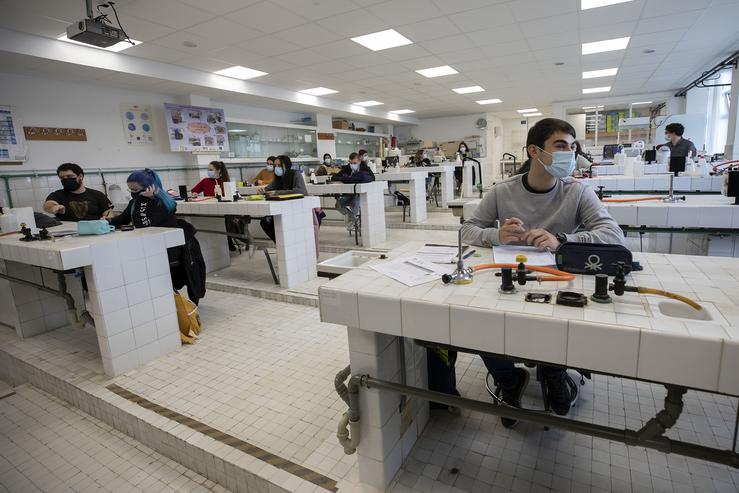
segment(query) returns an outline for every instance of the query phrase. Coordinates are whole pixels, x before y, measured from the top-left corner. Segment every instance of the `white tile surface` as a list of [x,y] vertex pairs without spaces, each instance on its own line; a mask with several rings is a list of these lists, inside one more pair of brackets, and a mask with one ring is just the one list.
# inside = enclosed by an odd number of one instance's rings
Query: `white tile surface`
[[601,372],[636,377],[639,349],[639,342],[640,330],[628,327],[608,325],[597,323],[570,321],[568,336],[567,365],[574,368],[588,369],[597,368]]

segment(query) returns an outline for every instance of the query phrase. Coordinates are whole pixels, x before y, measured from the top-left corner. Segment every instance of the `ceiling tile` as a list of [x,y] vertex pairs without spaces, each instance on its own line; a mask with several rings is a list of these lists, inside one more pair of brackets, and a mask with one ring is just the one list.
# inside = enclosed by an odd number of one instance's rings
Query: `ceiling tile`
[[533,50],[543,50],[553,48],[578,45],[577,56],[580,56],[581,52],[579,32],[571,30],[546,36],[536,37],[527,39],[529,47]]
[[318,24],[324,29],[330,30],[343,36],[350,37],[354,37],[388,29],[392,26],[375,16],[367,10],[360,9],[341,14],[335,15],[319,21]]
[[262,54],[251,51],[239,46],[228,46],[215,50],[208,54],[209,58],[215,59],[221,61],[227,62],[231,65],[240,65],[269,72],[269,71],[255,65],[258,61],[262,61],[266,57]]
[[227,45],[239,43],[248,40],[265,35],[265,33],[256,29],[245,29],[242,25],[232,21],[224,17],[219,17],[208,21],[204,22],[186,30],[186,32],[195,35],[212,40],[222,45]]
[[692,11],[705,8],[709,6],[712,0],[649,0],[645,6],[641,14],[642,18],[661,17],[667,13],[672,14],[688,11]]
[[257,3],[262,0],[207,0],[207,2],[203,2],[203,0],[178,0],[181,2],[190,6],[198,8],[203,8],[204,5],[207,5],[207,10],[218,15],[223,15],[240,9],[252,4]]
[[315,23],[308,23],[300,26],[282,31],[280,35],[283,39],[303,47],[312,47],[341,40],[343,36],[330,30],[327,30]]
[[484,7],[471,11],[451,15],[449,18],[458,28],[464,31],[475,31],[489,28],[495,26],[511,24],[515,22],[508,3]]
[[67,22],[63,22],[58,20],[36,15],[26,12],[17,12],[12,16],[0,15],[0,27],[27,32],[31,32],[41,36],[52,38],[56,38],[60,35],[66,32]]
[[448,18],[444,17],[438,17],[424,21],[401,25],[395,29],[400,32],[415,43],[420,43],[425,41],[448,37],[461,32],[455,25],[449,22]]
[[[210,54],[215,50],[221,48],[223,45],[217,41],[203,37],[197,34],[186,31],[178,31],[174,33],[156,40],[153,44],[180,51],[185,54],[202,55]],[[183,44],[186,42],[194,43],[198,46],[192,47],[187,47]]]
[[433,0],[436,5],[446,14],[450,14],[477,9],[489,6],[494,3],[503,3],[508,0]]
[[578,12],[579,6],[579,1],[575,0],[562,0],[552,1],[530,0],[517,0],[510,3],[511,12],[516,20],[520,21],[524,21],[541,18],[553,17],[564,14],[574,14]]
[[125,22],[126,16],[132,16],[176,29],[183,29],[216,17],[216,13],[189,6],[176,0],[136,0],[129,4],[123,5],[118,10],[125,28]]
[[430,56],[432,54],[423,47],[415,44],[411,45],[408,45],[380,52],[385,59],[393,61],[402,61]]
[[306,49],[283,54],[278,57],[279,59],[297,66],[305,66],[328,61],[328,58],[321,54],[319,51],[310,49]]
[[458,34],[456,35],[430,40],[420,43],[424,48],[432,53],[439,54],[460,50],[473,49],[475,46],[466,34]]
[[251,52],[260,54],[264,56],[275,56],[290,52],[299,50],[302,47],[297,44],[290,42],[277,35],[266,35],[235,45],[238,47],[242,47]]
[[638,22],[633,21],[615,24],[611,24],[603,26],[593,26],[580,30],[580,41],[583,43],[632,36]]
[[580,11],[578,15],[580,27],[591,26],[604,26],[623,22],[632,21],[639,18],[641,12],[645,3],[649,0],[633,0],[628,2],[609,6]]
[[[270,1],[266,0],[228,14],[228,18],[242,25],[259,30],[263,29],[273,31],[280,31],[287,29],[306,23],[306,19]],[[270,29],[273,25],[276,29]]]
[[466,34],[475,46],[484,46],[503,42],[520,41],[524,42],[524,36],[522,31],[517,23],[512,23],[507,25],[497,26],[493,28],[479,30],[472,32],[466,32]]
[[321,19],[360,8],[362,6],[350,0],[271,0],[275,3],[309,20],[316,20]]
[[375,15],[386,22],[392,25],[401,25],[429,19],[442,16],[443,12],[430,0],[404,0],[400,2],[396,0],[391,0],[375,6],[371,9]]

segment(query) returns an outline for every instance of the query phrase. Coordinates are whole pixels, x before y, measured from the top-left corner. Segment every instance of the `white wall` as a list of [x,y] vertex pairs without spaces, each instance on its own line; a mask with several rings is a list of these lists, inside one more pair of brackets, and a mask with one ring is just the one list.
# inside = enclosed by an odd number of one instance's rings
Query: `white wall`
[[[53,169],[63,162],[75,162],[88,169],[99,168],[186,165],[189,154],[170,152],[164,120],[163,103],[177,101],[174,97],[148,92],[136,91],[4,73],[0,73],[0,104],[14,106],[23,126],[39,126],[85,128],[87,135],[87,142],[28,141],[28,161],[23,165],[0,165],[0,172],[9,171]],[[148,104],[152,106],[155,141],[154,145],[130,145],[125,142],[120,107],[122,103]]]
[[484,113],[473,114],[460,116],[421,119],[417,126],[410,127],[410,132],[413,137],[423,140],[443,141],[462,140],[466,137],[472,135],[479,135],[483,136],[483,145],[485,132],[486,131],[476,128],[475,124],[478,119],[487,117]]

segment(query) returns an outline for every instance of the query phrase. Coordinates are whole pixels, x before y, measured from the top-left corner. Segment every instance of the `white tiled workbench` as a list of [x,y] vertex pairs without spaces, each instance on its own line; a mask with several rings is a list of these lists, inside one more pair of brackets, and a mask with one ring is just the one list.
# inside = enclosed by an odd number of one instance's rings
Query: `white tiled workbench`
[[[214,199],[200,202],[177,202],[177,213],[182,215],[197,228],[225,231],[224,215],[263,217],[272,215],[274,219],[280,285],[285,288],[291,288],[316,277],[316,251],[313,221],[313,209],[320,206],[318,197],[305,197],[301,199],[282,201],[258,201],[218,202]],[[210,272],[230,266],[230,257],[225,236],[218,234],[199,233],[198,238],[205,256],[207,270]]]
[[361,215],[361,244],[366,247],[374,247],[386,241],[386,234],[384,204],[384,192],[388,185],[383,181],[376,182],[352,184],[334,183],[317,185],[307,184],[307,190],[312,195],[355,194],[359,196]]
[[[399,336],[603,373],[739,396],[739,305],[734,295],[739,287],[739,260],[657,254],[635,254],[635,259],[642,263],[644,270],[628,276],[627,284],[670,290],[701,302],[711,321],[698,321],[667,316],[661,311],[671,309],[694,313],[687,305],[659,297],[629,293],[610,304],[589,303],[585,309],[549,304],[526,303],[522,300],[527,292],[553,292],[564,289],[593,294],[595,277],[581,276],[569,283],[529,283],[510,296],[498,293],[500,281],[491,270],[476,273],[473,284],[466,285],[444,285],[440,280],[410,288],[373,270],[369,266],[382,260],[372,261],[323,285],[319,291],[322,321],[348,326],[350,357],[353,374],[369,373],[380,378],[393,379],[399,353],[391,348]],[[401,464],[407,444],[415,439],[399,434],[397,398],[394,394],[362,389],[360,394],[363,429],[358,451],[360,480],[384,489]],[[407,255],[420,249],[423,243],[410,243],[388,253],[389,260]],[[493,262],[492,250],[476,248],[483,255],[472,263]],[[408,383],[419,386],[419,378]]]
[[413,172],[440,173],[441,201],[441,206],[446,208],[450,201],[454,200],[454,171],[456,166],[453,164],[439,164],[439,165],[420,167],[402,167],[397,169],[403,172]]
[[[592,178],[578,179],[597,190],[599,186],[604,186],[604,191],[647,192],[669,192],[670,173],[667,174],[657,174],[638,177],[619,175],[611,175]],[[724,176],[695,177],[679,176],[673,178],[673,188],[675,193],[684,192],[721,192]]]
[[391,171],[376,174],[376,180],[381,181],[386,181],[390,183],[399,182],[408,182],[409,189],[410,211],[410,217],[409,222],[414,223],[420,223],[427,220],[426,181],[428,173],[425,168],[418,168],[418,171]]
[[[58,289],[56,274],[51,271],[64,271],[83,268],[90,297],[83,302],[94,319],[104,370],[109,375],[114,376],[144,364],[179,348],[180,340],[167,253],[167,248],[185,244],[181,229],[145,228],[126,232],[115,232],[101,236],[67,237],[49,241],[20,242],[21,234],[0,238],[0,270],[7,275]],[[12,295],[12,305],[5,308],[1,320],[12,323],[20,337],[28,337],[68,325],[65,299],[28,286],[0,279],[3,296]],[[79,312],[83,299],[80,281],[67,274],[68,292],[73,293]],[[76,229],[75,223],[65,223],[49,231]]]

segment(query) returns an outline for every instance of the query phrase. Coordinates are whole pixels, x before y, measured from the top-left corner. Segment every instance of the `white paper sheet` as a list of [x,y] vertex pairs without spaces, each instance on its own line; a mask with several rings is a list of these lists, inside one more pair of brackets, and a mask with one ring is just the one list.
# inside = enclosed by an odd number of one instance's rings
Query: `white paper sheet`
[[371,265],[371,268],[381,273],[406,285],[411,287],[440,279],[443,274],[450,273],[454,270],[454,266],[449,264],[442,266],[418,257],[404,257],[384,263]]
[[522,254],[527,256],[527,265],[538,266],[549,266],[556,265],[556,261],[554,256],[551,252],[544,250],[540,250],[535,247],[527,246],[502,245],[493,247],[493,254],[495,263],[516,263],[516,256]]
[[435,263],[449,264],[455,259],[458,251],[458,247],[448,246],[444,246],[426,245],[416,252],[416,257],[421,258],[430,262]]

